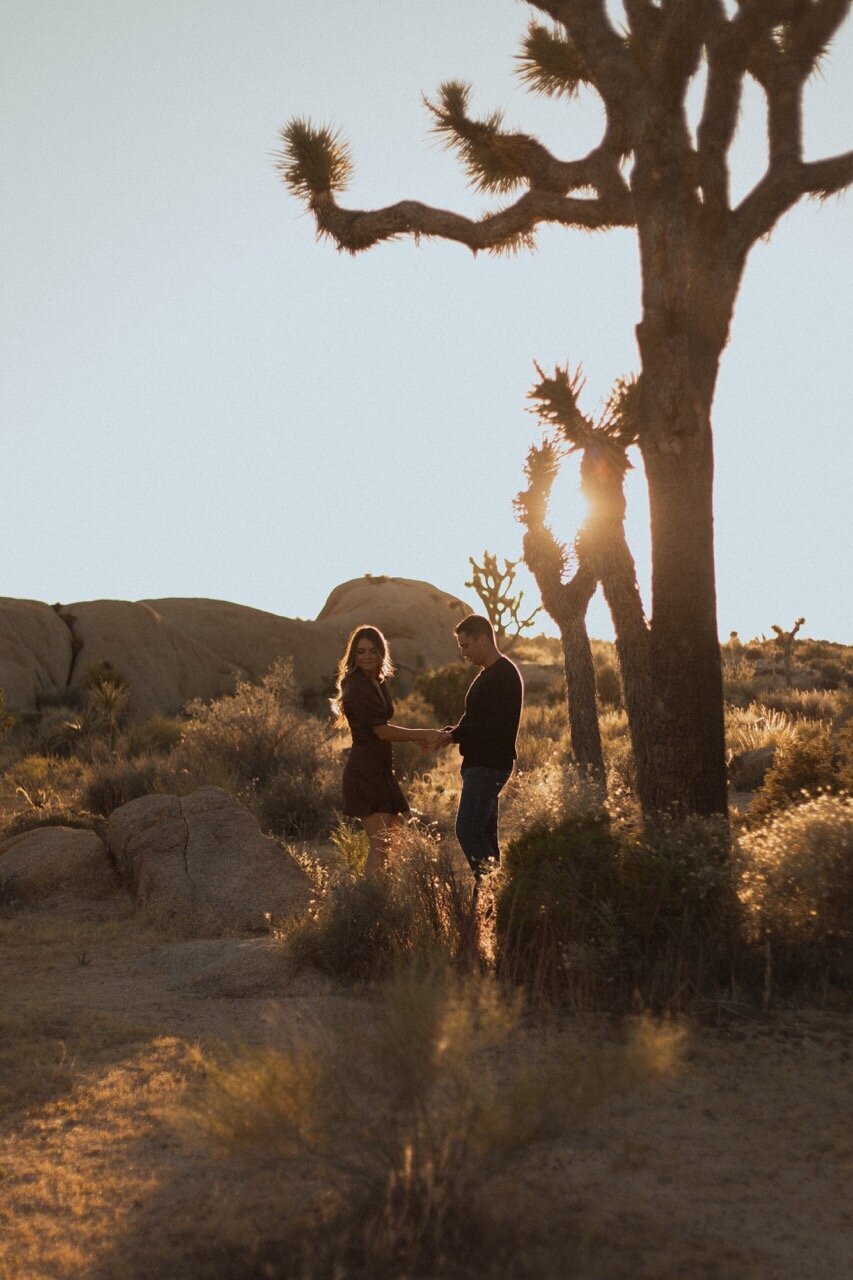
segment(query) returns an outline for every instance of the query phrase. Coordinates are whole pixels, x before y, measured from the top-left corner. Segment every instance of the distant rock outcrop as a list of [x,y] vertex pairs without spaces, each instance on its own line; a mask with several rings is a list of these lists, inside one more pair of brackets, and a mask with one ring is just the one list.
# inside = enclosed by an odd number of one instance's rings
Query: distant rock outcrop
[[203,787],[187,797],[147,794],[116,809],[109,819],[107,838],[122,880],[137,904],[156,916],[201,929],[238,931],[263,927],[267,913],[276,919],[306,908],[313,890],[305,871],[276,840],[263,834],[254,816],[221,788]]
[[174,712],[194,697],[208,700],[231,691],[237,678],[262,676],[279,657],[291,657],[300,688],[322,690],[330,685],[348,633],[363,622],[378,626],[388,636],[399,671],[398,687],[407,690],[419,670],[444,665],[457,657],[452,628],[468,610],[460,600],[423,581],[369,575],[334,588],[315,622],[285,618],[261,610],[218,600],[169,598],[135,602],[100,600],[53,607],[33,601],[0,599],[0,685],[10,710],[31,711],[40,700],[84,687],[90,669],[107,662],[130,683],[133,708],[140,712]]
[[45,603],[35,601],[0,597],[0,687],[3,691],[7,707],[14,709],[32,709],[40,697],[57,695],[66,687],[72,663],[72,636],[56,610]]

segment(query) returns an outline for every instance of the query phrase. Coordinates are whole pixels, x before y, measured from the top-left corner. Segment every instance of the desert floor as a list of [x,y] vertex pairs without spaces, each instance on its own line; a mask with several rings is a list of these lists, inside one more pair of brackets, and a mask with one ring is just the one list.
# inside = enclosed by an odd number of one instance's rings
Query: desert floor
[[[199,1088],[198,1048],[281,1040],[310,1020],[336,1018],[362,998],[317,978],[290,977],[271,938],[179,940],[144,926],[120,899],[98,905],[4,912],[0,917],[0,1270],[3,1280],[192,1280],[239,1274],[229,1261],[275,1237],[285,1216],[296,1214],[319,1190],[264,1158],[217,1155],[175,1119],[182,1101]],[[615,1280],[840,1280],[853,1274],[850,1022],[838,1011],[787,1010],[688,1027],[685,1058],[676,1073],[652,1085],[632,1088],[594,1110],[567,1141],[543,1143],[519,1167],[482,1190],[493,1202],[543,1223],[546,1237],[565,1252],[565,1276]]]

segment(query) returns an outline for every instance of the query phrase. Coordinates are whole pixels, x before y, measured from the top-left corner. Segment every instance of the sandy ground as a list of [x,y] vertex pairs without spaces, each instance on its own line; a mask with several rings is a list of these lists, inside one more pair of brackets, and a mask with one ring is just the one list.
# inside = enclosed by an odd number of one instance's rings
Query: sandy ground
[[[319,979],[290,977],[270,939],[172,940],[139,924],[122,900],[100,906],[4,913],[0,921],[0,1275],[7,1280],[179,1280],[236,1275],[224,1261],[225,1249],[275,1238],[283,1217],[317,1194],[318,1187],[286,1178],[269,1160],[217,1156],[175,1121],[176,1107],[197,1085],[197,1046],[281,1041],[315,1019],[335,1019],[359,999]],[[541,1143],[523,1164],[483,1189],[495,1207],[543,1224],[548,1239],[564,1251],[566,1280],[844,1280],[853,1275],[853,1231],[850,1025],[841,1014],[810,1010],[736,1019],[716,1028],[691,1027],[681,1070],[654,1086],[634,1088],[599,1106],[566,1142]]]

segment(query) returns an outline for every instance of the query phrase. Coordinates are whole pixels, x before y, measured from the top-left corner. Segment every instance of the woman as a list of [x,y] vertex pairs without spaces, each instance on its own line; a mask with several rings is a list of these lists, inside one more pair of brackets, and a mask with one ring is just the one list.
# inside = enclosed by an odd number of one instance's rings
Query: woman
[[404,822],[410,808],[393,773],[392,741],[415,741],[425,750],[444,742],[447,736],[440,730],[404,728],[390,723],[394,708],[384,681],[394,673],[386,639],[376,627],[360,626],[351,633],[338,670],[338,697],[333,706],[338,715],[342,709],[352,733],[352,747],[343,774],[343,814],[361,819],[370,843],[365,873],[373,874],[383,867],[387,854],[390,832]]

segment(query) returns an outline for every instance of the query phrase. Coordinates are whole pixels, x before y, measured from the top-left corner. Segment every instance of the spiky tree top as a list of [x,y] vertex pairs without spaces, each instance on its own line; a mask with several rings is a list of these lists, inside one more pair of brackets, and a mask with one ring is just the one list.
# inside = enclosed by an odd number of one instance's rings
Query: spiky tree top
[[[853,183],[853,152],[807,163],[802,156],[802,89],[849,10],[851,0],[740,0],[732,17],[721,0],[624,0],[627,28],[619,32],[610,21],[604,0],[528,0],[554,24],[531,22],[517,59],[519,75],[533,90],[555,97],[572,97],[584,85],[598,92],[606,110],[606,127],[600,143],[581,159],[562,160],[528,134],[506,130],[500,111],[478,119],[470,114],[470,86],[455,81],[442,84],[434,101],[426,100],[437,134],[459,154],[472,185],[485,193],[521,193],[510,206],[475,219],[410,200],[372,211],[346,210],[336,203],[353,170],[348,148],[336,131],[296,118],[283,129],[279,165],[286,185],[312,209],[319,231],[353,254],[400,235],[442,237],[478,250],[504,251],[529,245],[539,223],[554,223],[591,229],[636,225],[635,199],[621,170],[624,160],[635,157],[659,135],[660,113],[675,110],[681,125],[672,135],[672,157],[682,176],[683,195],[702,224],[724,233],[733,256],[741,258],[802,195],[827,196]],[[745,78],[756,80],[766,97],[768,113],[768,161],[765,174],[737,206],[731,207],[727,159],[735,133]],[[684,119],[683,103],[688,83],[704,58],[708,74],[695,147]]]

